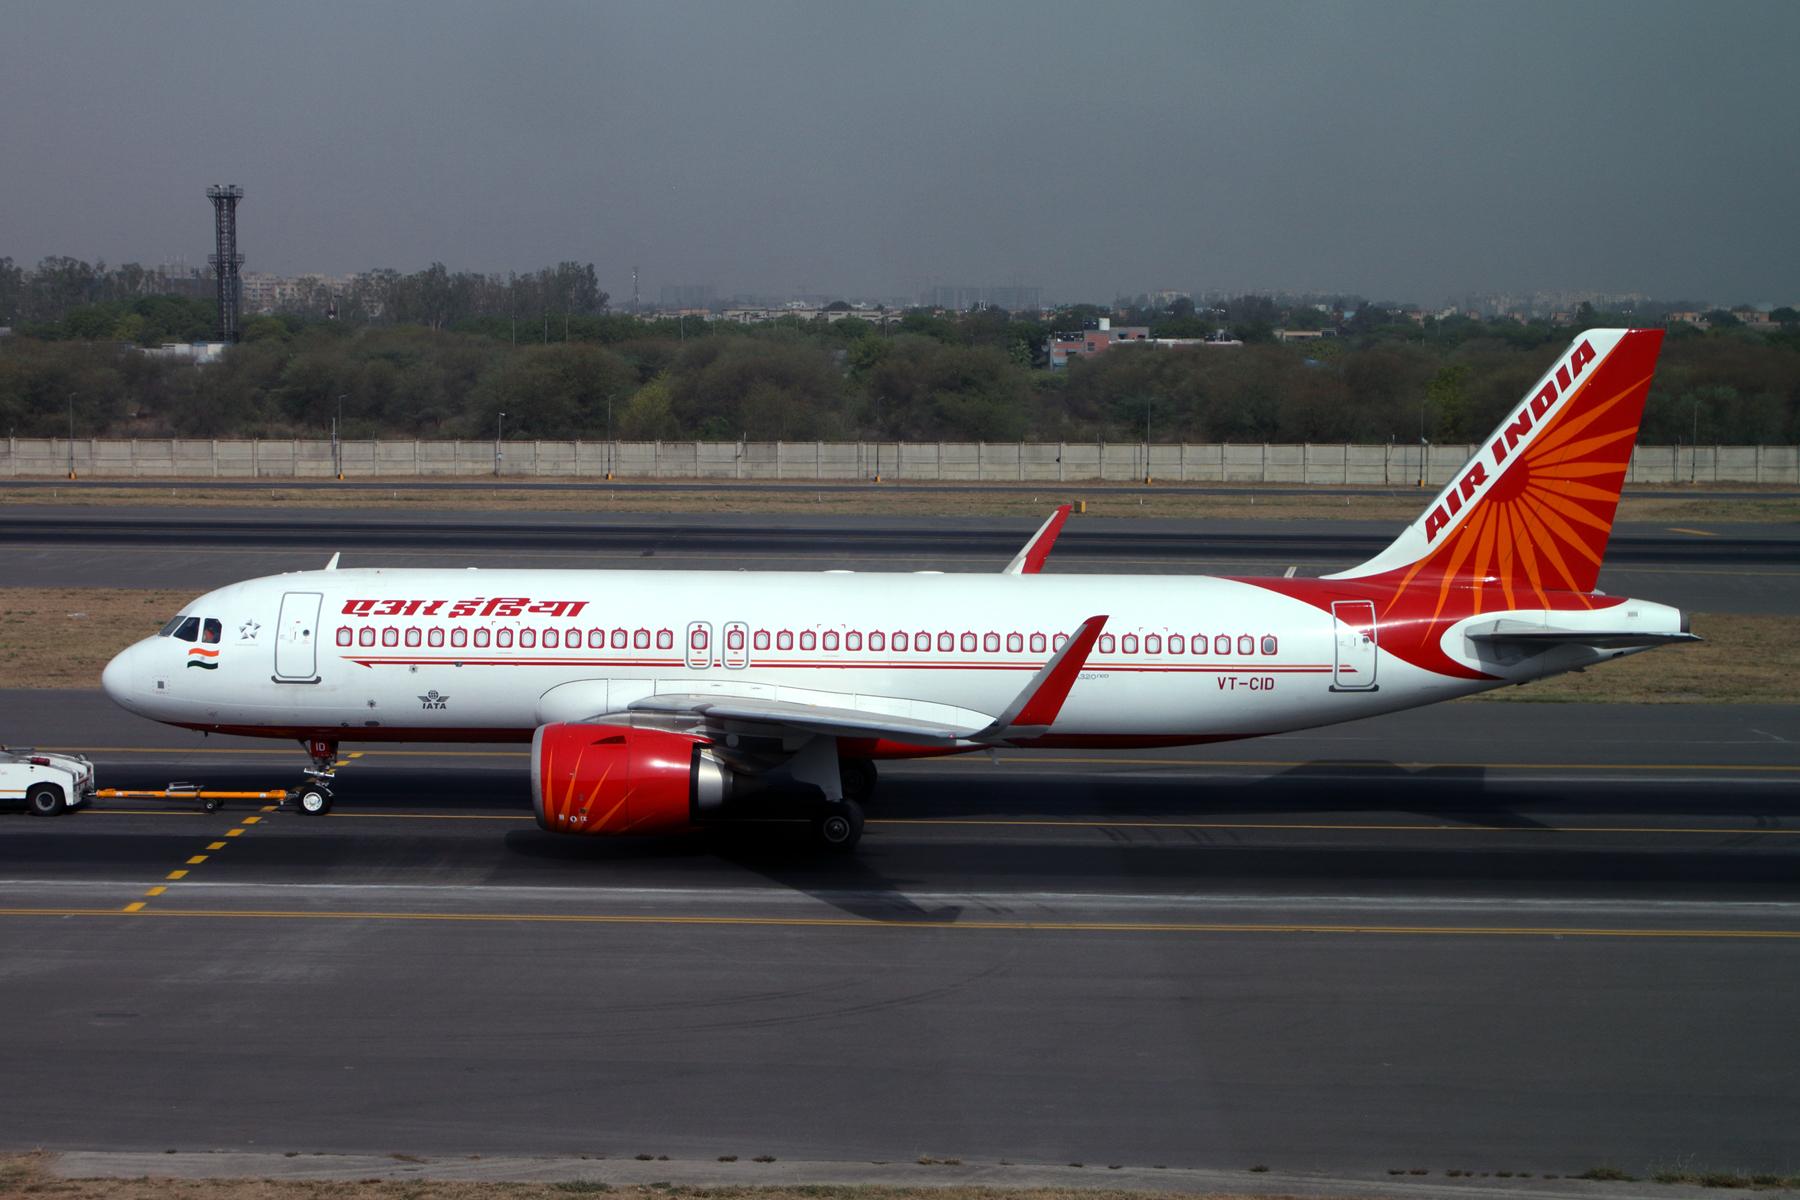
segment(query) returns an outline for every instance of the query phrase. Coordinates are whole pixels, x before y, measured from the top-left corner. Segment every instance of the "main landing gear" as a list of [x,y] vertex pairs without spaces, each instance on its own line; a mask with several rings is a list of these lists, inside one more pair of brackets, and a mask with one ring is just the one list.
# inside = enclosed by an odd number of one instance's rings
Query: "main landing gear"
[[820,849],[835,853],[847,853],[855,848],[863,832],[864,818],[861,805],[852,799],[824,802],[812,821],[813,843]]
[[304,779],[293,795],[298,811],[305,815],[322,815],[328,813],[333,803],[332,783],[334,779],[338,748],[337,742],[314,737],[304,743],[312,765],[303,770]]

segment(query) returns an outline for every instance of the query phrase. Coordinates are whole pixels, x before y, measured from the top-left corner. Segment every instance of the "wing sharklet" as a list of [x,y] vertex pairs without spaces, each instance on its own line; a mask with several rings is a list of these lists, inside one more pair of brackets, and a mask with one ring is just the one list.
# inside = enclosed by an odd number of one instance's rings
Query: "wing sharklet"
[[1108,618],[1105,614],[1087,618],[990,726],[974,736],[977,741],[993,741],[1021,735],[1024,730],[1041,731],[1053,724],[1086,662]]
[[1072,510],[1072,505],[1064,504],[1055,509],[1048,519],[1044,522],[1002,572],[1009,575],[1033,574],[1040,573],[1044,563]]

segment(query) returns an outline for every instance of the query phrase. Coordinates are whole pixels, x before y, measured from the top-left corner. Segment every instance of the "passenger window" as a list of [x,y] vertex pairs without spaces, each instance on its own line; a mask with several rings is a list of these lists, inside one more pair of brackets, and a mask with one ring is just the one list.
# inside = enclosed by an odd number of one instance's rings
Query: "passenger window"
[[937,647],[939,651],[946,652],[954,651],[956,643],[954,635],[947,631],[940,631],[937,640]]
[[397,627],[383,627],[380,636],[381,644],[385,647],[393,647],[399,645],[399,637]]
[[548,628],[542,631],[542,646],[547,649],[555,649],[560,647],[560,633],[558,629]]
[[849,651],[861,651],[863,643],[863,634],[859,631],[847,631],[844,636],[844,648]]
[[794,636],[792,632],[788,630],[780,630],[776,636],[776,648],[780,650],[789,650],[793,649],[794,643]]
[[208,644],[215,644],[219,642],[221,637],[221,624],[218,619],[206,618],[203,623],[201,642]]
[[868,639],[868,646],[871,651],[884,651],[886,647],[886,635],[880,630],[870,632]]
[[1051,643],[1054,651],[1060,652],[1068,641],[1068,635],[1063,633],[1059,633],[1054,636]]
[[893,632],[892,637],[892,647],[894,651],[906,651],[909,647],[909,635],[904,630],[898,630]]
[[452,629],[450,636],[450,645],[455,648],[464,648],[468,643],[468,629],[460,627]]
[[518,636],[518,645],[522,648],[536,648],[536,630],[527,627],[519,629]]
[[817,644],[817,636],[813,630],[807,630],[801,632],[799,640],[800,649],[805,650],[812,650],[816,648]]
[[1184,653],[1186,648],[1185,640],[1182,634],[1171,634],[1168,638],[1168,653],[1176,655]]
[[594,649],[603,649],[605,645],[604,631],[598,628],[589,628],[587,636],[587,646]]
[[491,633],[487,628],[483,627],[475,629],[473,637],[473,645],[477,648],[485,648],[489,646],[491,641]]
[[771,645],[771,636],[767,630],[759,629],[753,633],[753,647],[757,650],[768,650]]
[[422,643],[422,631],[415,627],[410,627],[406,629],[404,636],[404,644],[408,647],[418,648]]
[[696,625],[690,629],[690,649],[697,651],[706,651],[710,645],[706,626]]
[[1045,635],[1040,632],[1035,632],[1030,635],[1029,645],[1031,653],[1042,653],[1046,652],[1047,646],[1047,641]]
[[647,628],[638,628],[633,635],[633,644],[635,649],[649,649],[651,645],[651,634]]
[[1024,640],[1021,634],[1017,632],[1010,632],[1006,638],[1006,649],[1012,653],[1018,653],[1023,651],[1024,647]]
[[349,626],[339,626],[336,632],[336,644],[341,647],[347,647],[353,644],[354,637],[353,632]]
[[673,634],[672,630],[664,628],[656,631],[656,648],[665,650],[672,649],[674,644]]
[[364,626],[359,629],[358,634],[358,644],[365,647],[371,647],[375,645],[376,639],[373,627]]
[[197,640],[200,626],[200,618],[191,616],[183,619],[172,635],[179,640],[186,642],[193,642]]
[[436,648],[444,647],[445,641],[444,629],[440,628],[433,628],[427,631],[427,642],[429,646]]
[[625,629],[621,628],[616,628],[611,631],[611,647],[614,649],[623,649],[627,647],[627,633]]
[[826,631],[821,636],[821,648],[827,651],[835,651],[839,649],[840,635],[835,631]]
[[1261,653],[1270,656],[1276,655],[1277,651],[1277,639],[1273,636],[1265,635],[1261,640]]
[[1213,641],[1213,652],[1220,655],[1229,655],[1231,651],[1231,640],[1229,635],[1216,635]]
[[741,651],[745,648],[745,639],[743,629],[736,627],[732,627],[727,630],[726,638],[728,650]]
[[495,631],[495,648],[511,648],[514,641],[513,630],[509,627],[502,627]]
[[1107,654],[1114,653],[1116,648],[1116,641],[1114,635],[1106,633],[1099,636],[1098,641],[1098,649],[1100,653]]
[[961,635],[960,642],[960,648],[964,653],[968,653],[976,651],[978,647],[978,640],[976,635],[972,632],[965,632]]
[[931,648],[932,642],[930,632],[919,630],[914,635],[914,649],[918,652],[928,652]]
[[987,632],[983,638],[983,649],[989,653],[994,653],[999,651],[1001,647],[1001,640],[999,634],[992,632]]
[[1154,634],[1147,634],[1143,640],[1143,647],[1146,654],[1160,654],[1162,650],[1162,639],[1160,635]]
[[1252,635],[1244,634],[1237,638],[1237,654],[1242,655],[1251,655],[1255,653],[1257,643]]
[[1127,633],[1120,638],[1121,652],[1128,654],[1134,654],[1138,652],[1139,646],[1139,640],[1137,635]]

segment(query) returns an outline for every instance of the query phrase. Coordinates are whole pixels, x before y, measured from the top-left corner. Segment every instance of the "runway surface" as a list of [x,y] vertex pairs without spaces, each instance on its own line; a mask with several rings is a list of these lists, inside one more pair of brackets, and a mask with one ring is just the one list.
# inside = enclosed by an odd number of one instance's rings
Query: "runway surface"
[[[14,1103],[0,1145],[354,1152],[753,1155],[836,1160],[916,1158],[1365,1170],[1415,1166],[1574,1172],[1602,1162],[1792,1169],[1800,1106],[1791,1078],[1800,1054],[1800,709],[1778,706],[1646,707],[1465,703],[1262,741],[1166,752],[1019,754],[887,766],[862,852],[852,860],[810,857],[780,828],[742,836],[585,842],[542,834],[529,820],[523,747],[373,748],[348,763],[332,816],[119,803],[55,820],[0,814],[0,1052]],[[87,747],[115,787],[193,778],[219,785],[288,783],[298,749],[168,731],[116,712],[94,693],[3,692],[0,707],[9,740]]]
[[[14,507],[0,513],[0,545],[7,553],[6,584],[48,586],[186,586],[197,592],[249,577],[318,567],[339,551],[346,566],[833,569],[987,571],[1004,567],[1035,528],[1035,522],[997,519],[650,515],[574,513],[438,514],[378,509],[275,512],[193,508]],[[1067,525],[1045,569],[1052,572],[1282,574],[1318,575],[1354,565],[1382,549],[1400,530],[1395,523],[1359,521],[1202,521],[1081,518]],[[1704,523],[1696,527],[1624,524],[1615,530],[1600,581],[1601,589],[1702,612],[1794,613],[1800,605],[1800,528],[1782,523]]]

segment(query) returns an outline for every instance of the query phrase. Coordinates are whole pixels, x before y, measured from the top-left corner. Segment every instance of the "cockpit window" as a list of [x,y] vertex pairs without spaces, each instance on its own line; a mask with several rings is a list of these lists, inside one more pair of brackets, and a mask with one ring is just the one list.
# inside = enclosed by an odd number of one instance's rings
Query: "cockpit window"
[[220,620],[213,618],[206,618],[203,622],[201,637],[201,642],[209,644],[216,644],[220,641],[222,629]]
[[198,636],[201,622],[198,616],[188,616],[180,620],[180,623],[171,636],[186,642],[195,642]]
[[160,630],[157,636],[162,637],[171,637],[187,618],[185,615],[179,614],[170,619]]

